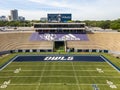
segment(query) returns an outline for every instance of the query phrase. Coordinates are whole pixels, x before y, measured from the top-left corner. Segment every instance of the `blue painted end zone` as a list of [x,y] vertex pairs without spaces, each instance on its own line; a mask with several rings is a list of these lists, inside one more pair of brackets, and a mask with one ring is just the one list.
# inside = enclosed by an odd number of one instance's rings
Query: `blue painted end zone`
[[19,56],[13,61],[16,62],[30,61],[82,61],[86,62],[84,61],[89,62],[104,62],[106,61],[99,56],[89,56],[91,55],[86,56],[82,56],[78,55],[80,56],[74,55],[44,55],[42,56]]
[[103,56],[93,55],[41,55],[43,56],[37,55],[27,55],[23,56],[17,55],[19,56],[16,56],[8,61],[8,62],[1,66],[0,67],[0,71],[6,67],[6,66],[12,62],[27,62],[34,61],[32,62],[37,61],[75,61],[90,62],[107,62],[109,64],[119,72],[120,72],[120,68],[115,65],[109,60]]

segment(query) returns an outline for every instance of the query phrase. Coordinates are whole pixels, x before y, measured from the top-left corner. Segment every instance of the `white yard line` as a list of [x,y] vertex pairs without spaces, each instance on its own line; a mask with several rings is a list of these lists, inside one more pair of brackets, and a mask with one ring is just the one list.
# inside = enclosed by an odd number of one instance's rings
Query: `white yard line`
[[[44,65],[11,65],[8,67],[16,67],[21,66],[25,67],[34,66],[32,67],[44,66]],[[76,66],[102,66],[107,67],[104,65],[73,65]],[[70,65],[51,65],[54,66],[72,66]],[[47,66],[52,66],[50,65],[45,65]]]
[[[49,72],[53,71],[53,72],[57,71],[55,72],[60,71],[62,71],[65,72],[63,71],[67,72],[71,72],[69,71],[73,72],[73,70],[46,70],[45,71],[51,71]],[[22,70],[22,72],[32,72],[30,71],[35,72],[39,71],[43,71],[45,70]],[[94,72],[95,71],[96,73],[96,70],[74,70],[75,71],[89,71]],[[3,70],[5,71],[1,71],[4,72],[13,72],[15,70]],[[114,71],[114,70],[113,69],[113,71]]]
[[39,90],[40,83],[42,79],[45,69],[46,65],[46,62],[45,62],[43,70],[40,77],[38,81],[39,82],[38,85],[37,85],[35,90]]
[[[33,71],[31,72],[43,71],[43,70],[22,70],[22,72],[30,72]],[[44,70],[46,71],[67,71],[65,72],[70,71],[74,71],[72,70]],[[96,72],[96,70],[73,70],[76,71],[87,71],[92,72]],[[15,70],[3,70],[5,71],[0,71],[3,72],[13,72]],[[110,72],[117,72],[114,70],[105,70],[103,71]]]
[[[40,77],[41,79],[41,76],[5,76],[0,76],[0,78],[6,78],[13,77],[20,78],[29,77],[27,78],[32,77]],[[75,76],[78,77],[101,77],[114,78],[120,78],[120,76]],[[43,77],[62,77],[60,78],[65,77],[69,77],[67,78],[72,77],[76,77],[74,76],[63,75],[60,75],[56,76],[42,76]]]
[[[36,87],[36,84],[10,84],[8,85],[17,86],[17,85],[20,86],[28,86],[35,85]],[[63,85],[63,83],[40,83],[43,85]],[[92,84],[73,84],[69,83],[66,85],[94,85]],[[108,87],[108,84],[99,84],[99,83],[96,85],[107,85]],[[120,85],[119,82],[118,84],[114,84],[116,85]],[[1,85],[1,84],[0,83],[0,85]]]
[[79,82],[76,74],[75,69],[73,63],[74,62],[70,62],[72,63],[72,67],[74,72],[74,76],[76,80],[76,82],[78,86],[78,90],[80,90]]

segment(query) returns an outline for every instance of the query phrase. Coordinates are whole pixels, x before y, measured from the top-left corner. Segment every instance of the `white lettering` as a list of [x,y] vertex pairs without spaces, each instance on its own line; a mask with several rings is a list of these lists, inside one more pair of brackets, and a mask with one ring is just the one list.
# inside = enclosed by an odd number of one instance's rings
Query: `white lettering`
[[66,60],[65,57],[61,57],[61,60]]
[[68,60],[73,60],[75,58],[71,57],[68,57]]
[[45,57],[44,60],[48,60],[49,58],[50,57]]
[[69,60],[67,61],[72,60],[75,58],[73,57],[60,57],[55,56],[51,57],[46,57],[43,59],[48,61],[49,60],[64,60],[62,61]]
[[68,16],[64,16],[61,18],[65,18],[70,19],[72,17]]

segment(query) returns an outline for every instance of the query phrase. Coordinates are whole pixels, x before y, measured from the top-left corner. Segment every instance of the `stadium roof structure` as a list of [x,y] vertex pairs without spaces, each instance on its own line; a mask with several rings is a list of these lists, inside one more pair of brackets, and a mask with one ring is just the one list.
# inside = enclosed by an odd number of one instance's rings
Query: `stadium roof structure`
[[84,23],[33,23],[36,24],[86,24]]
[[34,29],[37,30],[86,30],[85,25],[87,24],[83,23],[34,23]]

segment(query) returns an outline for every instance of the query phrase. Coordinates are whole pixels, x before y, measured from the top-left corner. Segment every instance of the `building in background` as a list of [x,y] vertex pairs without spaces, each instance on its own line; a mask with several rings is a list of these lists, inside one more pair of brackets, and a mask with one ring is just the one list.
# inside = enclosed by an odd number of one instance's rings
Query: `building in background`
[[60,22],[64,23],[70,21],[71,21],[72,17],[72,15],[70,14],[48,14],[47,16],[48,22]]
[[42,17],[41,16],[40,21],[45,22],[47,22],[47,18],[46,17]]
[[18,15],[18,10],[15,9],[10,11],[11,15],[11,21],[15,21],[19,20]]
[[7,21],[7,20],[6,16],[0,16],[0,21]]
[[11,15],[8,16],[8,21],[11,21]]
[[25,17],[21,16],[20,15],[18,20],[21,21],[25,21]]

